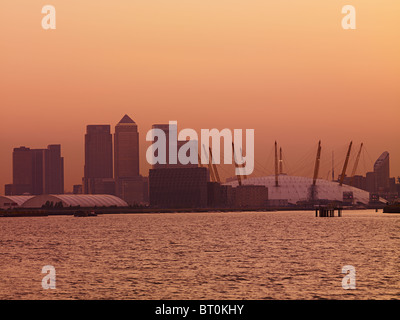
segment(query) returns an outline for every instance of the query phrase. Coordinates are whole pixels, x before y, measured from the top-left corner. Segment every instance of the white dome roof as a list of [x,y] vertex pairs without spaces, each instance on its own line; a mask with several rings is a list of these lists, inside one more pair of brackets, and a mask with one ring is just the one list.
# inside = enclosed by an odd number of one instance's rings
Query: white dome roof
[[[275,175],[260,177],[250,177],[242,180],[242,185],[262,185],[268,187],[268,196],[269,200],[282,199],[288,200],[289,203],[294,204],[299,201],[304,201],[308,200],[309,189],[312,184],[312,178],[286,175],[279,175],[278,179],[279,185],[277,188],[275,185]],[[339,183],[321,179],[317,179],[316,185],[317,189],[318,199],[324,199],[332,201],[343,201],[343,192],[353,192],[354,203],[359,203],[368,204],[369,200],[369,192],[353,187],[344,184],[340,187]],[[233,181],[225,184],[234,186],[238,185],[238,181]]]

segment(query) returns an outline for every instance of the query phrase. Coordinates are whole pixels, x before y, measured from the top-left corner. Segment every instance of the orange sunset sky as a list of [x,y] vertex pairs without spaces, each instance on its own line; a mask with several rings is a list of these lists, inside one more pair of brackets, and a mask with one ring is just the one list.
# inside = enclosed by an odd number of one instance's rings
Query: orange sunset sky
[[[170,120],[178,120],[178,129],[192,128],[198,131],[202,128],[255,129],[255,175],[271,174],[274,170],[271,154],[275,139],[283,147],[287,173],[311,176],[318,140],[322,139],[322,155],[320,177],[326,178],[331,168],[331,153],[335,151],[335,171],[338,175],[350,140],[354,143],[352,162],[359,144],[363,141],[366,148],[356,173],[365,174],[383,151],[389,151],[391,159],[391,176],[400,176],[400,1],[396,0],[261,0],[85,0],[44,1],[30,0],[2,0],[0,4],[0,142],[0,194],[4,194],[4,184],[12,182],[12,148],[21,146],[43,148],[50,144],[61,144],[65,163],[65,189],[72,192],[72,185],[81,183],[84,160],[84,133],[88,124],[117,124],[124,114],[130,115],[139,126],[141,173],[147,176],[149,167],[146,161],[145,152],[150,143],[145,140],[146,133],[154,123],[166,123]],[[342,6],[352,4],[357,9],[357,30],[342,30]],[[50,4],[56,8],[57,30],[45,30],[41,28],[42,6]],[[223,178],[233,175],[233,166],[220,166]]]

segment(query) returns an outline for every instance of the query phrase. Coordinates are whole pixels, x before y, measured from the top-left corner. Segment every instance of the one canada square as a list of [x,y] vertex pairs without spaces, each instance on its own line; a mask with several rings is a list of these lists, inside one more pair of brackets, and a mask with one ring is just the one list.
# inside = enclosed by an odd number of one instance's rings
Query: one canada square
[[134,204],[143,201],[143,179],[139,173],[139,134],[137,124],[126,114],[115,127],[114,142],[114,175],[116,187],[116,195],[126,201],[130,204]]

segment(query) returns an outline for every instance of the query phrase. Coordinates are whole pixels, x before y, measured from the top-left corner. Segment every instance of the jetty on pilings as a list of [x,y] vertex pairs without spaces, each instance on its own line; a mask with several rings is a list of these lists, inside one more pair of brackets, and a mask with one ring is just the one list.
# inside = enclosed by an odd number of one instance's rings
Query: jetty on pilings
[[318,217],[335,217],[335,211],[337,211],[337,216],[339,217],[343,216],[342,215],[343,208],[339,208],[329,207],[320,206],[315,208],[315,216]]

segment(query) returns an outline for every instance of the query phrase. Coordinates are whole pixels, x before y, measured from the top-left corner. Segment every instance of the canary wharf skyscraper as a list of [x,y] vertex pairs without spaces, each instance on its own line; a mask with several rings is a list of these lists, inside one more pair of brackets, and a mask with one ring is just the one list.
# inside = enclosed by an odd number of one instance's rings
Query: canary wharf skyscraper
[[139,135],[136,123],[126,114],[115,127],[114,144],[114,170],[115,178],[130,178],[139,176]]
[[115,187],[113,177],[112,137],[110,130],[110,125],[87,125],[87,132],[85,136],[85,156],[84,177],[83,181],[84,187],[84,193],[89,194],[115,194]]
[[126,114],[115,127],[114,142],[114,174],[116,185],[116,195],[132,205],[143,202],[144,190],[144,182],[143,178],[139,173],[139,134],[137,124]]

